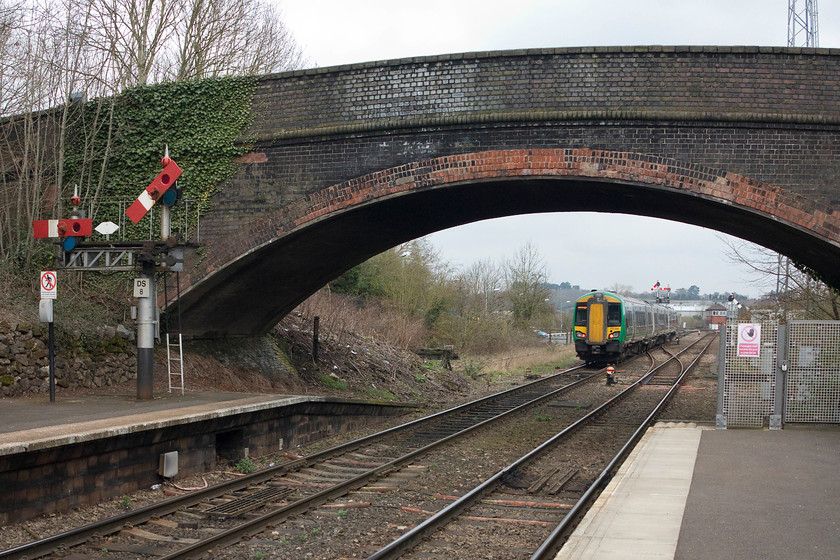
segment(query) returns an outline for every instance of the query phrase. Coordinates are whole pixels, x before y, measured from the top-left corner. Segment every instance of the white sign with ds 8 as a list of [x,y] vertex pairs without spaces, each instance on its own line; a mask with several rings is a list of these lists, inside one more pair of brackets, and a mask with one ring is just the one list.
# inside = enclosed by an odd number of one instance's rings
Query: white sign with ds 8
[[150,296],[150,283],[148,278],[136,278],[134,281],[134,297],[139,298],[144,298]]

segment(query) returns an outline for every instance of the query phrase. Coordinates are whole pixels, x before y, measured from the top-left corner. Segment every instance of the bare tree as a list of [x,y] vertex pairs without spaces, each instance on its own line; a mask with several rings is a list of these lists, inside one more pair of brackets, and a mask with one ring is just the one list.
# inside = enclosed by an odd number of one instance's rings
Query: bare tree
[[271,4],[254,5],[254,26],[249,28],[246,47],[243,53],[242,66],[238,68],[244,74],[253,75],[299,69],[308,64],[308,60],[304,56],[300,47],[283,21],[281,13]]
[[629,285],[617,283],[615,283],[607,290],[615,294],[628,296],[633,294],[633,287]]
[[763,299],[773,307],[772,311],[779,317],[784,318],[840,320],[840,291],[827,285],[818,279],[812,271],[771,250],[747,243],[739,243],[722,238],[729,248],[727,256],[731,262],[745,265],[753,271],[756,284],[765,287],[767,292]]
[[14,258],[17,263],[25,265],[29,262],[34,244],[31,234],[31,221],[38,216],[53,187],[48,178],[53,174],[51,153],[48,148],[53,138],[52,117],[38,112],[50,99],[56,88],[56,77],[45,62],[52,55],[54,46],[52,28],[42,12],[18,5],[8,15],[16,27],[5,32],[2,56],[5,63],[3,69],[2,93],[3,109],[20,114],[4,122],[0,158],[3,174],[0,190],[0,222],[3,226],[0,238],[0,250],[5,259]]
[[91,45],[106,56],[114,73],[118,87],[122,88],[145,85],[159,79],[163,73],[160,67],[162,54],[177,25],[181,6],[179,0],[86,0],[88,9],[92,17],[92,25],[89,33]]
[[527,326],[532,321],[550,313],[550,307],[547,302],[550,295],[546,285],[548,274],[547,268],[536,247],[529,242],[524,245],[505,265],[505,275],[507,295],[511,303],[511,309],[515,323],[520,326]]
[[[103,82],[101,60],[92,55],[87,40],[87,33],[91,26],[85,0],[62,0],[54,3],[14,6],[9,12],[4,4],[0,17],[3,22],[12,21],[11,29],[3,23],[0,39],[0,100],[3,113],[11,116],[4,121],[0,149],[0,225],[0,255],[7,259],[14,258],[25,267],[30,263],[37,246],[32,237],[32,221],[44,217],[63,216],[62,201],[68,198],[74,186],[66,184],[64,173],[67,131],[84,114],[69,98],[70,92],[101,91]],[[101,183],[102,169],[90,170],[90,162],[108,156],[101,153],[82,164],[83,177],[94,178],[95,185]],[[108,122],[108,114],[103,114],[81,130],[92,130]],[[93,143],[83,137],[78,148],[85,150]]]
[[462,314],[468,317],[476,317],[485,318],[499,311],[502,303],[503,278],[504,274],[493,262],[488,259],[475,262],[460,276],[460,283],[464,301]]
[[173,38],[176,45],[174,60],[170,70],[175,79],[182,80],[216,77],[229,74],[242,74],[251,75],[298,68],[304,63],[302,53],[275,8],[258,0],[184,0],[184,17],[180,19]]

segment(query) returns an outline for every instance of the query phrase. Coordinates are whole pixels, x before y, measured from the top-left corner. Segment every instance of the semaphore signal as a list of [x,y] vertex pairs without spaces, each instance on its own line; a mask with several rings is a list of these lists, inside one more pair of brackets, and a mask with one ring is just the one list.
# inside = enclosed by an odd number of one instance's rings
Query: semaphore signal
[[172,186],[182,173],[180,168],[170,157],[166,156],[161,161],[164,168],[126,211],[125,213],[135,225],[140,221],[158,200],[162,198],[165,192]]

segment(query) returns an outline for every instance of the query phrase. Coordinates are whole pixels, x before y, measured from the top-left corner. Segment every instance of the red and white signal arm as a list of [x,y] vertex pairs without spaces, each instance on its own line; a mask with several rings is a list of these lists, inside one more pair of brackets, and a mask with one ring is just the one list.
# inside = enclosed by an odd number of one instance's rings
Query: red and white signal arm
[[182,171],[174,161],[168,158],[164,158],[165,163],[164,168],[158,175],[125,212],[131,221],[136,225],[162,196],[165,191],[171,187],[180,176]]
[[92,219],[76,218],[68,219],[40,220],[33,220],[33,233],[35,238],[83,237],[92,235]]

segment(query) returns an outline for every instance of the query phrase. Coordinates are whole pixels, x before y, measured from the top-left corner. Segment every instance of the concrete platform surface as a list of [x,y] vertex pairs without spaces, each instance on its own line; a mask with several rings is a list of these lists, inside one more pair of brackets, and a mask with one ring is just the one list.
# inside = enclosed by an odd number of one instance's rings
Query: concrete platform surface
[[154,428],[197,421],[310,401],[329,401],[327,397],[236,393],[188,393],[184,395],[166,393],[148,401],[138,401],[134,395],[106,395],[66,398],[57,398],[56,402],[50,403],[47,397],[40,399],[0,399],[0,455],[40,449]]
[[556,558],[565,560],[660,559],[693,560],[755,559],[816,560],[840,558],[840,475],[840,428],[790,427],[782,431],[754,430],[709,430],[690,424],[658,424],[647,432]]
[[693,424],[684,424],[677,428],[656,426],[648,430],[581,522],[557,557],[564,560],[598,559],[602,560],[649,559],[673,559],[680,531],[682,515],[689,492],[702,430]]
[[728,559],[751,560],[783,559],[788,560],[840,559],[840,428],[794,427],[789,426],[781,431],[753,430],[703,431],[675,558],[679,560],[705,560]]

